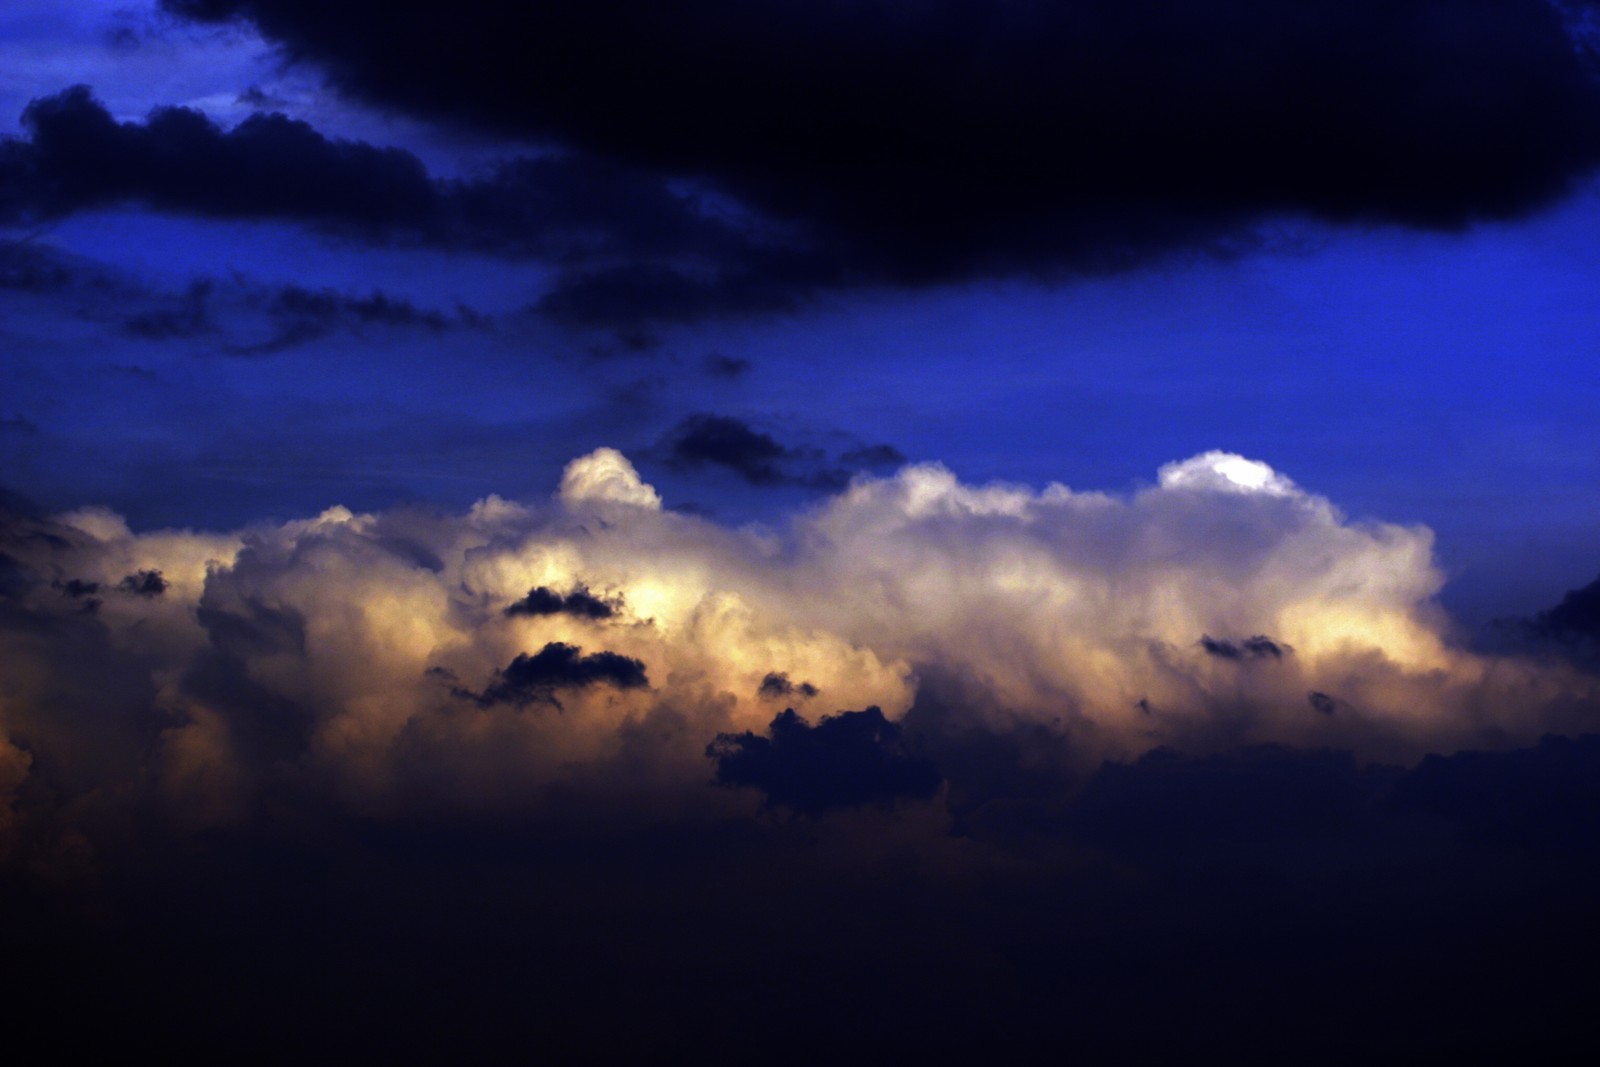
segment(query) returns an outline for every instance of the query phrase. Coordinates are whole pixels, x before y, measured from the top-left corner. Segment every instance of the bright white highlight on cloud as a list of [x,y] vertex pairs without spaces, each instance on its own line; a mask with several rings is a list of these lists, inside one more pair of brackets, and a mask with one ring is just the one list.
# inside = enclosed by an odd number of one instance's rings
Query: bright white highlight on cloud
[[622,453],[610,448],[602,448],[572,461],[565,469],[558,498],[570,508],[579,508],[586,504],[620,504],[656,510],[661,508],[661,499],[653,487],[643,482],[635,468]]
[[1263,493],[1276,496],[1287,496],[1297,491],[1294,483],[1265,463],[1222,451],[1210,451],[1187,460],[1164,465],[1159,472],[1159,485],[1173,490],[1187,488],[1228,492]]
[[[113,514],[84,508],[2,546],[36,576],[0,632],[11,681],[0,703],[0,789],[14,795],[41,745],[82,754],[81,732],[119,722],[133,751],[119,773],[147,777],[183,817],[202,823],[238,818],[261,788],[287,774],[324,782],[354,805],[516,805],[564,782],[704,783],[704,746],[719,730],[760,730],[788,703],[810,716],[878,704],[893,719],[934,703],[976,729],[1048,724],[1087,765],[1171,744],[1193,752],[1261,742],[1342,746],[1379,759],[1522,740],[1569,725],[1595,695],[1592,679],[1569,668],[1472,654],[1457,646],[1433,598],[1441,583],[1428,529],[1351,521],[1262,462],[1216,451],[1162,468],[1157,485],[1126,495],[962,483],[941,465],[911,465],[892,477],[859,480],[773,536],[669,511],[622,453],[603,448],[571,462],[552,503],[524,505],[490,497],[459,517],[330,509],[317,518],[219,536],[176,531],[134,534]],[[563,599],[578,590],[613,607],[610,615],[508,609],[537,588]],[[125,577],[156,569],[170,584],[159,597],[129,592]],[[796,687],[786,695],[761,692],[767,674],[784,674]],[[571,675],[537,673],[564,655]],[[626,684],[626,668],[642,670],[648,685]]]

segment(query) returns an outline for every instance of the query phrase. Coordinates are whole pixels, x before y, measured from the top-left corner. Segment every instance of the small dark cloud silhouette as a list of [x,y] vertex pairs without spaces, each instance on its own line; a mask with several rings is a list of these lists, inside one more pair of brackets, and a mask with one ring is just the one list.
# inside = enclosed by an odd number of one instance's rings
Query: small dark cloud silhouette
[[1315,711],[1325,715],[1332,715],[1337,711],[1338,703],[1334,697],[1319,691],[1311,691],[1308,695],[1308,702]]
[[815,697],[820,691],[810,682],[793,683],[785,672],[769,672],[763,679],[758,688],[758,695],[764,698],[777,699],[798,695],[804,698]]
[[689,416],[670,433],[665,444],[669,462],[680,468],[719,467],[733,472],[754,486],[771,486],[789,483],[792,479],[783,466],[799,455],[767,434],[757,431],[739,419],[703,413]]
[[505,703],[520,708],[539,702],[562,708],[555,694],[560,690],[587,688],[604,683],[619,689],[648,688],[645,666],[641,661],[610,651],[602,651],[586,655],[576,646],[553,641],[533,656],[522,652],[496,676],[495,681],[479,694],[459,688],[453,691],[457,696],[470,698],[483,708]]
[[903,465],[907,460],[906,455],[894,446],[880,443],[858,447],[840,454],[839,462],[846,465],[860,467],[883,467]]
[[705,752],[716,764],[716,781],[723,785],[761,789],[769,806],[790,808],[798,813],[817,817],[832,809],[870,805],[891,805],[898,799],[925,799],[937,793],[942,777],[932,761],[908,751],[899,727],[886,719],[876,706],[825,717],[814,727],[790,708],[774,719],[765,737],[750,732],[718,735]]
[[257,109],[277,109],[286,106],[288,101],[280,96],[263,89],[258,85],[252,84],[236,97],[236,102]]
[[733,473],[751,485],[759,487],[794,486],[832,492],[847,486],[852,473],[839,464],[863,467],[903,462],[905,457],[888,444],[853,449],[831,463],[822,449],[787,445],[739,418],[698,412],[685,418],[666,434],[657,447],[669,465],[681,470],[719,468]]
[[72,598],[81,598],[94,595],[100,592],[101,588],[100,583],[82,579],[74,578],[66,581],[54,583],[60,589],[63,595]]
[[1214,638],[1208,634],[1201,637],[1199,645],[1206,653],[1217,658],[1238,661],[1267,659],[1280,660],[1292,650],[1290,646],[1262,635],[1256,635],[1237,642]]
[[591,619],[604,619],[613,617],[616,613],[616,603],[595,596],[585,587],[580,585],[571,592],[563,595],[543,586],[532,588],[525,597],[509,605],[504,612],[507,616],[544,616],[562,614]]
[[142,570],[124,577],[118,585],[119,591],[147,598],[159,597],[168,589],[169,583],[160,570]]

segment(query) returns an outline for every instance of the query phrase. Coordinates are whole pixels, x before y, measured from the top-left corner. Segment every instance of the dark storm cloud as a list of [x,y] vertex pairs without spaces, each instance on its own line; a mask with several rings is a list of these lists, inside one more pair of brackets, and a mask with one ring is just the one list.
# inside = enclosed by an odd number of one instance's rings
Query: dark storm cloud
[[[1544,0],[1309,0],[1222,0],[1205,4],[1118,0],[815,4],[702,0],[666,7],[640,0],[591,5],[478,0],[396,19],[390,5],[368,0],[333,8],[306,0],[165,0],[168,10],[199,20],[248,19],[292,59],[320,66],[341,89],[372,103],[479,129],[542,138],[651,169],[705,178],[772,218],[802,222],[870,275],[909,282],[1021,269],[1127,267],[1165,249],[1208,244],[1270,213],[1437,228],[1524,213],[1558,196],[1600,156],[1600,112],[1591,73],[1562,13]],[[594,280],[610,300],[752,299],[748,284],[694,286],[681,276],[625,275]],[[599,307],[598,292],[567,300]]]
[[845,284],[841,268],[821,254],[750,255],[742,248],[718,264],[685,268],[676,264],[632,263],[566,273],[536,305],[537,310],[556,320],[576,325],[602,325],[618,321],[681,322],[723,315],[745,315],[795,310],[818,290]]
[[[33,101],[22,115],[26,137],[0,141],[0,225],[36,225],[87,210],[133,204],[160,211],[214,218],[297,222],[378,243],[397,242],[557,260],[575,273],[570,285],[576,295],[587,285],[605,286],[611,260],[621,257],[633,270],[667,256],[667,271],[687,270],[692,262],[714,262],[726,286],[754,286],[737,280],[753,253],[739,230],[705,213],[692,197],[674,192],[662,178],[579,154],[510,160],[476,180],[434,180],[417,157],[398,149],[327,138],[309,125],[280,114],[256,114],[227,131],[197,111],[179,107],[155,108],[144,122],[119,122],[81,85]],[[23,262],[21,253],[8,252],[8,261]]]
[[181,108],[157,108],[144,124],[118,123],[83,85],[32,102],[22,116],[28,139],[10,139],[0,146],[0,221],[12,224],[46,221],[88,209],[138,203],[154,209],[221,218],[292,219],[375,233],[435,216],[440,195],[418,160],[402,151],[327,139],[307,125],[278,114],[253,116],[226,133],[199,112]]
[[644,666],[639,660],[609,651],[600,651],[585,656],[580,648],[560,642],[551,642],[533,656],[522,652],[497,675],[497,679],[480,694],[456,689],[457,694],[471,698],[481,706],[504,704],[522,707],[535,703],[545,703],[562,708],[555,695],[558,690],[584,688],[606,683],[620,689],[636,689],[649,687]]
[[719,735],[707,749],[707,756],[716,762],[716,780],[723,785],[760,788],[769,804],[816,817],[833,808],[891,804],[898,799],[926,799],[936,794],[942,778],[932,761],[908,751],[899,727],[887,720],[876,706],[825,717],[814,727],[790,708],[774,719],[765,738],[750,732]]
[[544,586],[531,588],[527,596],[509,605],[504,612],[507,616],[540,616],[565,614],[580,618],[597,619],[610,618],[616,614],[616,606],[613,602],[594,596],[585,586],[579,586],[565,596]]

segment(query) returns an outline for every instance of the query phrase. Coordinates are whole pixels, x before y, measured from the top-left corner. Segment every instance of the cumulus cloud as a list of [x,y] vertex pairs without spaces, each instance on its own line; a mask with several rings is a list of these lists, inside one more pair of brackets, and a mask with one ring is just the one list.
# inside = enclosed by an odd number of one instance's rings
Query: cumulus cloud
[[[1214,452],[1164,468],[1156,484],[1127,494],[963,482],[939,465],[911,465],[889,477],[859,479],[779,532],[732,528],[670,510],[622,453],[602,448],[570,463],[552,500],[518,505],[492,496],[462,515],[358,514],[336,507],[312,518],[225,534],[131,531],[117,514],[88,507],[48,520],[11,517],[4,550],[18,576],[4,628],[10,659],[29,665],[6,695],[3,721],[15,772],[41,738],[75,736],[70,717],[43,729],[67,680],[80,685],[84,655],[138,680],[84,701],[141,705],[118,721],[138,759],[122,769],[189,820],[231,820],[287,774],[375,812],[437,801],[472,808],[531,803],[548,788],[629,782],[692,790],[710,777],[704,746],[717,736],[761,739],[778,700],[807,700],[810,711],[873,707],[875,746],[896,723],[962,766],[962,734],[1049,736],[1048,758],[1077,773],[1168,745],[1199,753],[1264,742],[1347,749],[1361,758],[1413,759],[1428,751],[1507,744],[1581,726],[1594,706],[1596,681],[1573,665],[1478,654],[1460,645],[1433,598],[1441,583],[1427,529],[1347,519],[1335,506],[1260,462]],[[790,732],[823,743],[859,720],[840,718]],[[720,766],[743,767],[762,744],[725,741]],[[775,753],[812,751],[769,736]]]

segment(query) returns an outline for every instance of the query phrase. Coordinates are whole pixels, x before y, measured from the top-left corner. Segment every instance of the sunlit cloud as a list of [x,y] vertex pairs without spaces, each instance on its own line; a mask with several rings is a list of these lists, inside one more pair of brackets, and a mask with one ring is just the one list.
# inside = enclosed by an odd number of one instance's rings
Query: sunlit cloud
[[[11,535],[9,550],[32,575],[6,628],[7,659],[21,664],[5,702],[4,788],[14,795],[41,743],[86,751],[127,779],[118,788],[153,790],[191,822],[237,818],[269,781],[316,781],[364,810],[427,802],[493,807],[532,803],[553,785],[613,781],[623,760],[633,778],[696,787],[708,780],[704,746],[720,733],[763,730],[784,701],[817,713],[877,707],[893,722],[933,696],[986,730],[1044,726],[1085,767],[1171,745],[1197,752],[1259,742],[1336,746],[1372,758],[1414,758],[1428,751],[1523,741],[1572,724],[1595,696],[1594,679],[1566,665],[1475,653],[1461,645],[1433,598],[1443,583],[1427,528],[1348,520],[1334,505],[1261,462],[1217,451],[1163,467],[1155,484],[1123,494],[1002,484],[970,485],[935,463],[857,480],[780,531],[733,527],[669,511],[622,453],[604,448],[572,461],[551,500],[521,504],[490,497],[459,516],[330,509],[313,518],[223,534],[131,531],[117,514],[87,507]],[[73,682],[90,645],[139,686],[83,696]],[[106,745],[137,747],[137,759],[103,761]],[[539,590],[558,610],[526,609]]]

